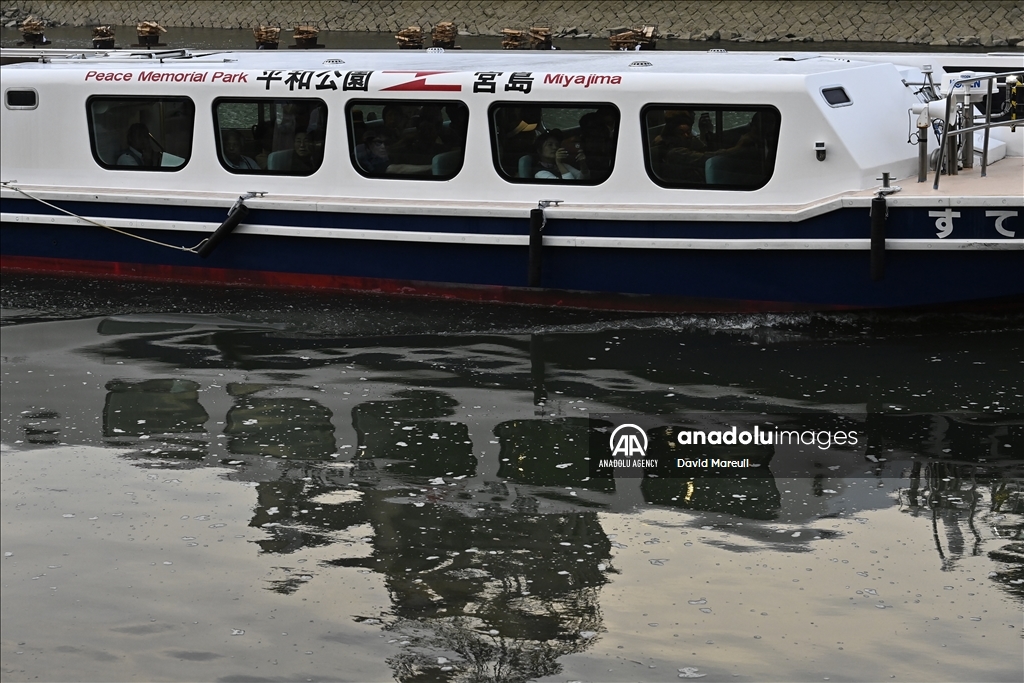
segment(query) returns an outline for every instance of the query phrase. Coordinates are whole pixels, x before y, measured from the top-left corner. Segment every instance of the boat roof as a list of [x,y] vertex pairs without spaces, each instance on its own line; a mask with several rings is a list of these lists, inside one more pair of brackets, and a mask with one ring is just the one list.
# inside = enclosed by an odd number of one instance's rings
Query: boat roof
[[[21,50],[18,56],[43,58],[44,62],[36,61],[12,65],[17,68],[63,68],[94,69],[99,64],[137,64],[140,68],[193,69],[200,64],[220,69],[322,69],[326,66],[340,70],[489,71],[530,71],[556,73],[634,74],[638,73],[708,75],[810,75],[862,68],[873,63],[844,56],[820,55],[806,52],[782,53],[709,51],[704,53],[660,51],[469,51],[433,48],[424,50],[373,50],[343,51],[327,50],[223,51],[171,50],[167,51]],[[3,50],[6,57],[12,56],[12,50]]]

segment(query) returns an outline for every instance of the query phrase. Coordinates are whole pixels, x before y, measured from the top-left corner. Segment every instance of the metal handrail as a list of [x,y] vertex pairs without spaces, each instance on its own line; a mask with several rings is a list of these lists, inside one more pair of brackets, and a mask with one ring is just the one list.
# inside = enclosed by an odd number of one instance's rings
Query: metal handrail
[[[985,177],[987,173],[987,168],[989,133],[990,129],[998,126],[1019,125],[1019,120],[1009,120],[992,123],[991,118],[991,96],[995,79],[1010,76],[1024,76],[1024,70],[1019,70],[988,75],[976,75],[965,78],[959,78],[950,82],[949,91],[946,96],[946,106],[942,137],[939,148],[939,156],[936,166],[936,172],[933,189],[938,191],[942,165],[943,155],[947,154],[948,139],[950,134],[949,125],[952,104],[954,99],[953,90],[958,84],[983,80],[987,81],[987,89],[985,123],[977,126],[971,126],[954,131],[952,135],[961,136],[972,133],[978,130],[985,130],[985,136],[982,157],[982,164],[981,177]],[[969,112],[974,109],[968,98],[966,105]],[[970,154],[973,155],[973,139],[970,144]],[[958,164],[957,159],[947,161],[953,165]],[[955,174],[954,170],[949,174]]]

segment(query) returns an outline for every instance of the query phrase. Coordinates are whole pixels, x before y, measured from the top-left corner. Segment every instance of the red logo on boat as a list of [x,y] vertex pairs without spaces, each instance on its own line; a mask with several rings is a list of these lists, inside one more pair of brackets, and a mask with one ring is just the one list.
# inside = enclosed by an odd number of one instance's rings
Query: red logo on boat
[[462,90],[461,84],[447,84],[427,83],[427,77],[438,74],[453,73],[448,71],[383,71],[380,73],[400,73],[413,74],[417,77],[412,80],[392,86],[380,89],[383,91],[440,91],[457,92]]

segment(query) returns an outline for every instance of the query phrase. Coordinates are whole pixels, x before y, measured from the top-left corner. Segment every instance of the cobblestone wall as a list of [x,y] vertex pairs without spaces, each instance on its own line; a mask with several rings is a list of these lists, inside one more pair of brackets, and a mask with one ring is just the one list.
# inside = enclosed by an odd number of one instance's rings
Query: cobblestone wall
[[455,21],[463,34],[497,35],[502,29],[546,25],[562,36],[606,38],[612,30],[644,24],[656,24],[662,36],[686,39],[739,42],[842,41],[871,41],[941,45],[1017,45],[1024,35],[1024,3],[1017,0],[933,1],[906,0],[789,2],[762,0],[703,1],[615,0],[420,0],[344,0],[326,1],[224,0],[217,2],[186,0],[115,0],[64,2],[0,0],[4,26],[32,14],[56,24],[83,26],[103,24],[130,25],[147,19],[169,27],[245,28],[261,23],[286,27],[309,23],[325,30],[391,32],[416,24],[427,30],[440,21]]

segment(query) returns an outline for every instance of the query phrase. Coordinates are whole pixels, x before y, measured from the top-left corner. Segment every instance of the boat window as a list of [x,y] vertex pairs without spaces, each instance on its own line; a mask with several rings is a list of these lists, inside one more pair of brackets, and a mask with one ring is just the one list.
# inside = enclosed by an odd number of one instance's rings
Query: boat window
[[613,168],[620,117],[618,109],[611,104],[557,104],[538,106],[497,103],[490,108],[490,129],[495,167],[503,178],[512,182],[598,184],[607,179]]
[[779,112],[772,106],[719,106],[678,104],[674,105],[652,105],[644,108],[642,114],[645,161],[650,177],[661,186],[675,188],[754,190],[764,186],[770,179],[774,171],[781,119]]
[[826,87],[821,89],[822,95],[828,104],[833,107],[843,106],[852,104],[851,99],[843,87],[838,86]]
[[94,158],[102,167],[115,170],[175,171],[185,167],[191,155],[194,129],[195,107],[191,99],[184,97],[139,97],[135,98],[94,96],[87,101],[90,137]]
[[323,161],[327,119],[327,106],[321,99],[275,99],[271,98],[249,99],[221,98],[214,101],[214,121],[218,158],[222,166],[231,173],[308,176],[319,169]]
[[355,169],[364,176],[436,180],[449,180],[459,173],[463,165],[469,117],[468,107],[464,103],[456,101],[390,100],[354,100],[349,103],[347,111],[348,133],[351,141],[352,159]]
[[8,109],[35,109],[38,103],[37,92],[33,89],[8,89],[5,93],[5,104]]

